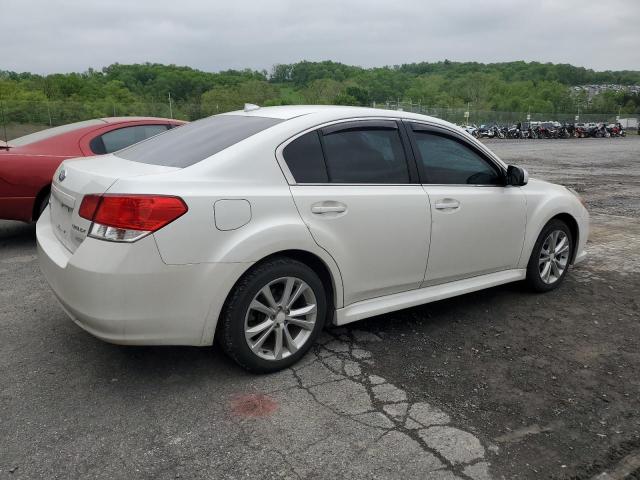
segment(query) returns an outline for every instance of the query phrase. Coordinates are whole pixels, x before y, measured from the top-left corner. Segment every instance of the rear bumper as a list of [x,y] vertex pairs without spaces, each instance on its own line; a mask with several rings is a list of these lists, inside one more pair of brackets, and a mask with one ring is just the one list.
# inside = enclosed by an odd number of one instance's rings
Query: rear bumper
[[211,345],[219,311],[228,292],[246,266],[245,264],[207,264],[167,265],[162,261],[153,237],[149,236],[129,245],[86,238],[73,254],[58,240],[53,231],[48,209],[38,222],[36,229],[38,252],[42,272],[64,309],[77,325],[97,337],[110,343],[140,345]]

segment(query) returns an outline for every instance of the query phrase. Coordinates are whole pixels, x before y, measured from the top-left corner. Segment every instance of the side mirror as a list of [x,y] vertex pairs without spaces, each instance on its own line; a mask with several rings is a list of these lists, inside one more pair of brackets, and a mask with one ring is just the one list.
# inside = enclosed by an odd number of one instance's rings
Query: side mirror
[[506,179],[506,185],[519,186],[525,186],[528,182],[528,173],[526,169],[513,165],[509,165],[507,170]]

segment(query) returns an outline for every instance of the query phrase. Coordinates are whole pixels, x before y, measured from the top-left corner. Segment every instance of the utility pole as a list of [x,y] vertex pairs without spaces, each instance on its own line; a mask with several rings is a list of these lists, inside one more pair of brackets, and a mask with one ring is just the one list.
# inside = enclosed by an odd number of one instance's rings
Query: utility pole
[[8,144],[8,139],[6,125],[6,120],[5,116],[4,103],[1,91],[0,94],[0,111],[2,118],[2,123],[4,136],[5,146],[9,145]]
[[169,108],[170,118],[173,119],[172,107],[172,103],[171,94],[169,91],[168,94]]

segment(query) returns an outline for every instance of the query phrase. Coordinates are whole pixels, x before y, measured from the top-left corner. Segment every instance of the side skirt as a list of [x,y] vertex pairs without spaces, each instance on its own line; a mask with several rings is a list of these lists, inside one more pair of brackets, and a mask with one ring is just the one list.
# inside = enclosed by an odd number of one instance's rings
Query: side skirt
[[357,302],[346,307],[336,310],[335,325],[343,325],[369,317],[440,300],[516,281],[526,279],[526,269],[513,269],[469,278],[439,285],[430,286],[418,289]]

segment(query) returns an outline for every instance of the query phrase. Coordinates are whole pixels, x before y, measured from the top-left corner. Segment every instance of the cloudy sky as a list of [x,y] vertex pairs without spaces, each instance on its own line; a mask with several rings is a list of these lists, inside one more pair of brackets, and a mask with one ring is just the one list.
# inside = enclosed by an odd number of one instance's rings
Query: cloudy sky
[[380,66],[422,61],[449,60],[491,62],[519,60],[567,63],[595,69],[640,69],[640,0],[445,0],[150,0],[1,0],[0,70],[28,71],[41,73],[83,71],[90,67],[99,68],[112,63],[156,62],[186,65],[209,71],[236,68],[270,69],[273,64],[326,59],[364,66]]

